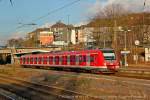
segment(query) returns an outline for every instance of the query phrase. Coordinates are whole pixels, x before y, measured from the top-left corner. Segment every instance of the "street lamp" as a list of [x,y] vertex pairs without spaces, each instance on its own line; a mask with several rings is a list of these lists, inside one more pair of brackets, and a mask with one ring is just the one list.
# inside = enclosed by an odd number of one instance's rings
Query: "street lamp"
[[136,65],[138,61],[138,54],[137,51],[138,53],[137,49],[138,45],[139,47],[140,41],[139,40],[135,40],[136,52]]
[[125,33],[124,36],[124,41],[125,45],[124,43],[124,49],[125,53],[124,58],[125,64],[123,65],[128,66],[127,59],[127,51],[128,53],[127,48],[127,32],[130,32],[132,30],[125,30],[121,29],[120,31],[124,32]]

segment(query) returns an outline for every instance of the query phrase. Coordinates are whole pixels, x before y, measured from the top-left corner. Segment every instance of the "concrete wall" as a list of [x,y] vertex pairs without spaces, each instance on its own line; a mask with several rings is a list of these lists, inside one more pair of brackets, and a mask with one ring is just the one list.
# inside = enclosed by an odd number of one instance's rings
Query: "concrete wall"
[[150,61],[150,48],[145,48],[145,60],[146,62]]
[[18,48],[20,49],[12,48],[7,48],[3,49],[0,49],[0,64],[6,64],[13,63],[17,63],[18,64],[19,63],[18,58],[13,54],[19,53],[30,52],[40,50],[53,51],[57,50],[61,50],[61,48]]

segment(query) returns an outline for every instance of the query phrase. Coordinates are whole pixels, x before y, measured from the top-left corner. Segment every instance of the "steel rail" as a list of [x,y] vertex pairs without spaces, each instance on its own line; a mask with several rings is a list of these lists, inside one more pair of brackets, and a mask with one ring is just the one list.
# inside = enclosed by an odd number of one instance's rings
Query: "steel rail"
[[3,100],[16,100],[14,98],[3,93],[0,93],[0,99]]
[[[86,98],[86,100],[101,100],[99,97],[95,96],[88,95],[86,94],[73,91],[61,88],[60,88],[53,86],[44,85],[31,82],[25,81],[20,79],[12,78],[2,75],[0,75],[1,76],[0,79],[4,78],[3,79],[4,82],[4,80],[9,81],[13,81],[15,84],[14,85],[22,86],[26,88],[37,92],[43,94],[56,96],[56,97],[69,100],[74,98],[75,99]],[[17,84],[17,83],[21,83],[22,84]],[[62,94],[57,94],[60,93]]]

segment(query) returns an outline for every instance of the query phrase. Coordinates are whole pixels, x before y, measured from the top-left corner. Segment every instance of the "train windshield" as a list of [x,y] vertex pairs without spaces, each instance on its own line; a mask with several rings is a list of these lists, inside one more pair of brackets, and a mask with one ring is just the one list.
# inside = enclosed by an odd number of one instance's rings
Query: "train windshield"
[[114,50],[101,50],[103,53],[105,60],[116,60],[116,56],[115,55]]

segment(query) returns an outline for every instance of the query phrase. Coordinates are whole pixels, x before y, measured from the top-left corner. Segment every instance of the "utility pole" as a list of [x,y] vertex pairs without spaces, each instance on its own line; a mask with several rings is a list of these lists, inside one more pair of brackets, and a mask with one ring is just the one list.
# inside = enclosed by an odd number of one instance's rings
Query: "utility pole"
[[117,23],[115,18],[114,23],[114,48],[117,49],[117,36],[116,32],[117,28]]
[[[124,30],[125,34],[124,39],[125,46],[124,47],[124,51],[127,51],[127,32],[130,32],[132,30]],[[127,54],[126,52],[124,56],[125,62],[125,66],[128,66],[127,59]]]
[[[125,30],[124,42],[125,40],[125,45],[124,50],[127,51],[127,46],[126,45],[127,41],[126,37],[127,39],[126,35],[127,37],[127,32]],[[125,56],[125,66],[127,66],[127,54],[125,54],[124,58]]]
[[139,40],[135,40],[136,51],[136,55],[135,59],[136,57],[135,61],[136,59],[136,65],[138,62],[138,49],[137,49],[140,43],[140,41]]
[[70,15],[68,15],[68,19],[67,32],[67,41],[69,47],[69,41],[70,43],[69,36],[69,21]]
[[123,50],[124,54],[124,65],[127,66],[128,66],[127,59],[127,53],[128,55],[127,46],[127,32],[130,32],[132,30],[124,29],[126,30],[121,29],[120,31],[124,32],[124,52]]
[[105,32],[103,32],[104,39],[103,44],[104,42],[103,46],[105,47],[102,48],[106,48],[106,41],[105,37],[106,39]]
[[[145,18],[144,18],[145,16],[145,12],[146,0],[144,0],[143,8],[143,12],[142,21],[143,19],[142,23],[143,21],[142,25],[143,23],[142,27],[143,25],[142,30],[142,35],[145,36],[146,33],[144,33],[145,27]],[[144,44],[144,37],[142,43],[143,42]]]

